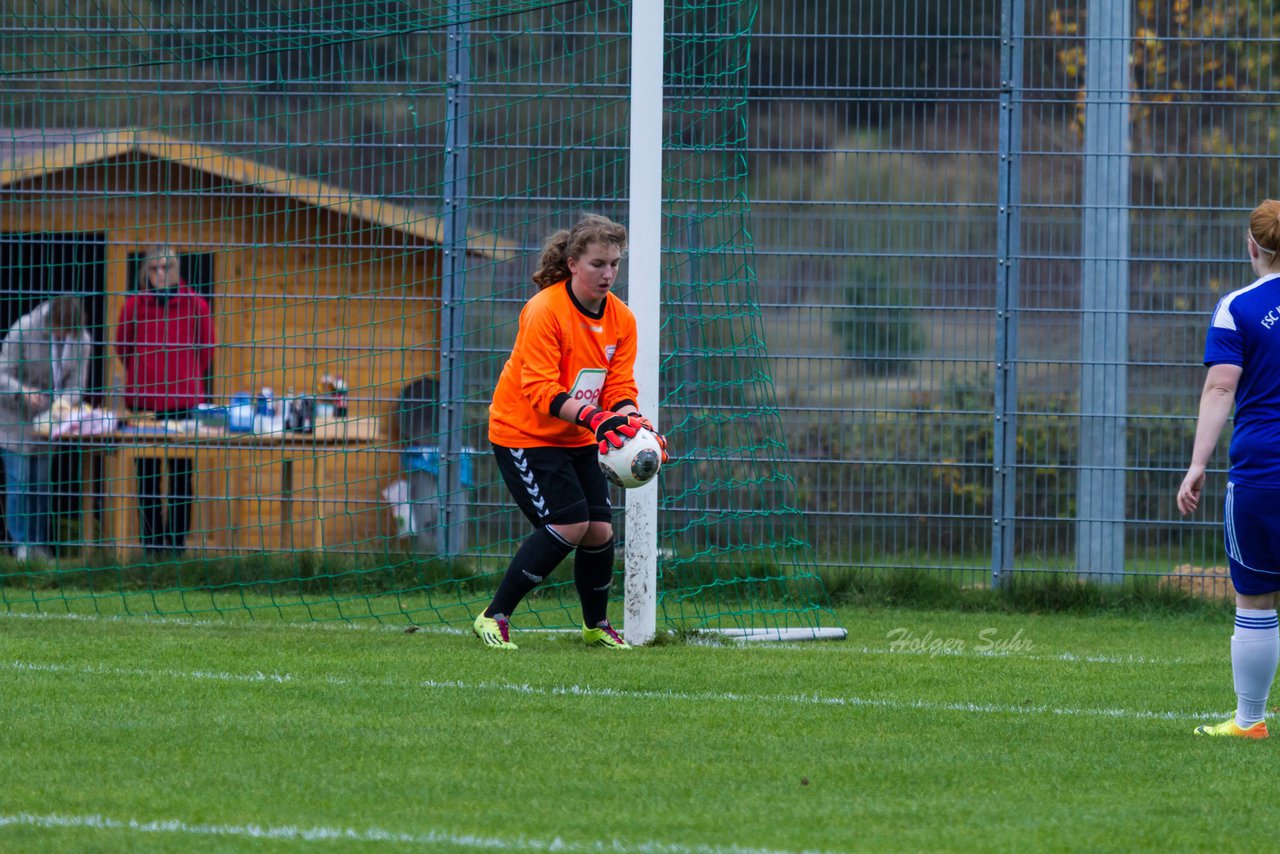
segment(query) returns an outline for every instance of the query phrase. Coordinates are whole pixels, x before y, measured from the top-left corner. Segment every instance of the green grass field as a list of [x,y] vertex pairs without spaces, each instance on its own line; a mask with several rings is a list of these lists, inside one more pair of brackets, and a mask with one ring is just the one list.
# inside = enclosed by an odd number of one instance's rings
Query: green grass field
[[1229,617],[1214,613],[1089,615],[985,613],[861,607],[839,610],[848,641],[748,646],[675,641],[625,654],[586,649],[572,635],[521,633],[517,653],[492,652],[462,632],[250,621],[0,615],[0,851],[299,851],[322,850],[756,852],[814,851],[1246,849],[1272,841],[1247,782],[1270,780],[1280,740],[1244,743],[1193,738],[1194,724],[1225,717],[1234,707],[1228,658]]

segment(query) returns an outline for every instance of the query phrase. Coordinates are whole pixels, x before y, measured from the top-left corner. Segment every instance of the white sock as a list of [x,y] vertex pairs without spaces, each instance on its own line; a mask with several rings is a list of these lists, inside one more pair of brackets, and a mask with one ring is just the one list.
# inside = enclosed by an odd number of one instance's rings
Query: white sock
[[1238,702],[1235,722],[1243,729],[1265,719],[1267,699],[1280,659],[1280,622],[1275,609],[1257,610],[1237,608],[1234,634],[1231,643],[1231,653],[1234,684]]

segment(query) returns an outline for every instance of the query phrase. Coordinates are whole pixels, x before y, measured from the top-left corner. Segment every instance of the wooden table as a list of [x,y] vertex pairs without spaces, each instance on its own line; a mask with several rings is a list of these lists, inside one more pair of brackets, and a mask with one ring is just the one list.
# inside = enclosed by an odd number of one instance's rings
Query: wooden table
[[[86,490],[81,529],[85,545],[115,550],[118,559],[126,559],[131,551],[140,547],[138,514],[139,494],[134,460],[146,458],[166,460],[181,458],[191,460],[194,483],[191,529],[187,541],[188,548],[200,551],[321,550],[325,549],[325,520],[346,509],[326,497],[326,458],[340,457],[353,450],[368,449],[382,443],[378,418],[319,420],[313,432],[232,433],[221,429],[201,427],[197,432],[174,431],[157,422],[135,422],[109,435],[65,437],[61,440],[101,459],[102,484]],[[100,514],[102,526],[94,523]]]

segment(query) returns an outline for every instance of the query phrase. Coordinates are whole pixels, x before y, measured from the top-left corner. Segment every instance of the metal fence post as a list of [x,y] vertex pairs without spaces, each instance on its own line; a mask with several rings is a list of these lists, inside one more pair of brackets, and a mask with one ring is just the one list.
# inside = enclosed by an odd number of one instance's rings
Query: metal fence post
[[451,0],[450,22],[447,29],[445,150],[443,177],[443,251],[441,285],[439,363],[440,415],[440,527],[442,534],[439,551],[451,557],[466,549],[467,504],[461,477],[464,384],[465,291],[467,252],[469,109],[469,45],[467,16],[470,10],[470,0]]
[[1022,71],[1024,0],[1006,0],[1002,8],[1001,31],[999,159],[998,165],[994,380],[992,586],[1008,583],[1013,569],[1017,484],[1016,458],[1017,398],[1018,254],[1019,250]]
[[1088,7],[1081,285],[1081,355],[1078,505],[1076,556],[1077,571],[1099,581],[1117,581],[1124,576],[1124,544],[1130,233],[1130,84],[1131,4],[1090,0]]

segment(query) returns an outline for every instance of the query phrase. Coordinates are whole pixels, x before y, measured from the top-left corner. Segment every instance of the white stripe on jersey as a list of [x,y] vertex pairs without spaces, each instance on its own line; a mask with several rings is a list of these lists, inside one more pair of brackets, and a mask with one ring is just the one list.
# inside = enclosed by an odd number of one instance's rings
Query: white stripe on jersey
[[1280,273],[1266,275],[1245,287],[1232,292],[1224,296],[1219,302],[1213,314],[1211,326],[1217,328],[1235,331],[1237,328],[1234,317],[1230,314],[1230,305],[1235,298],[1248,292],[1277,277]]

